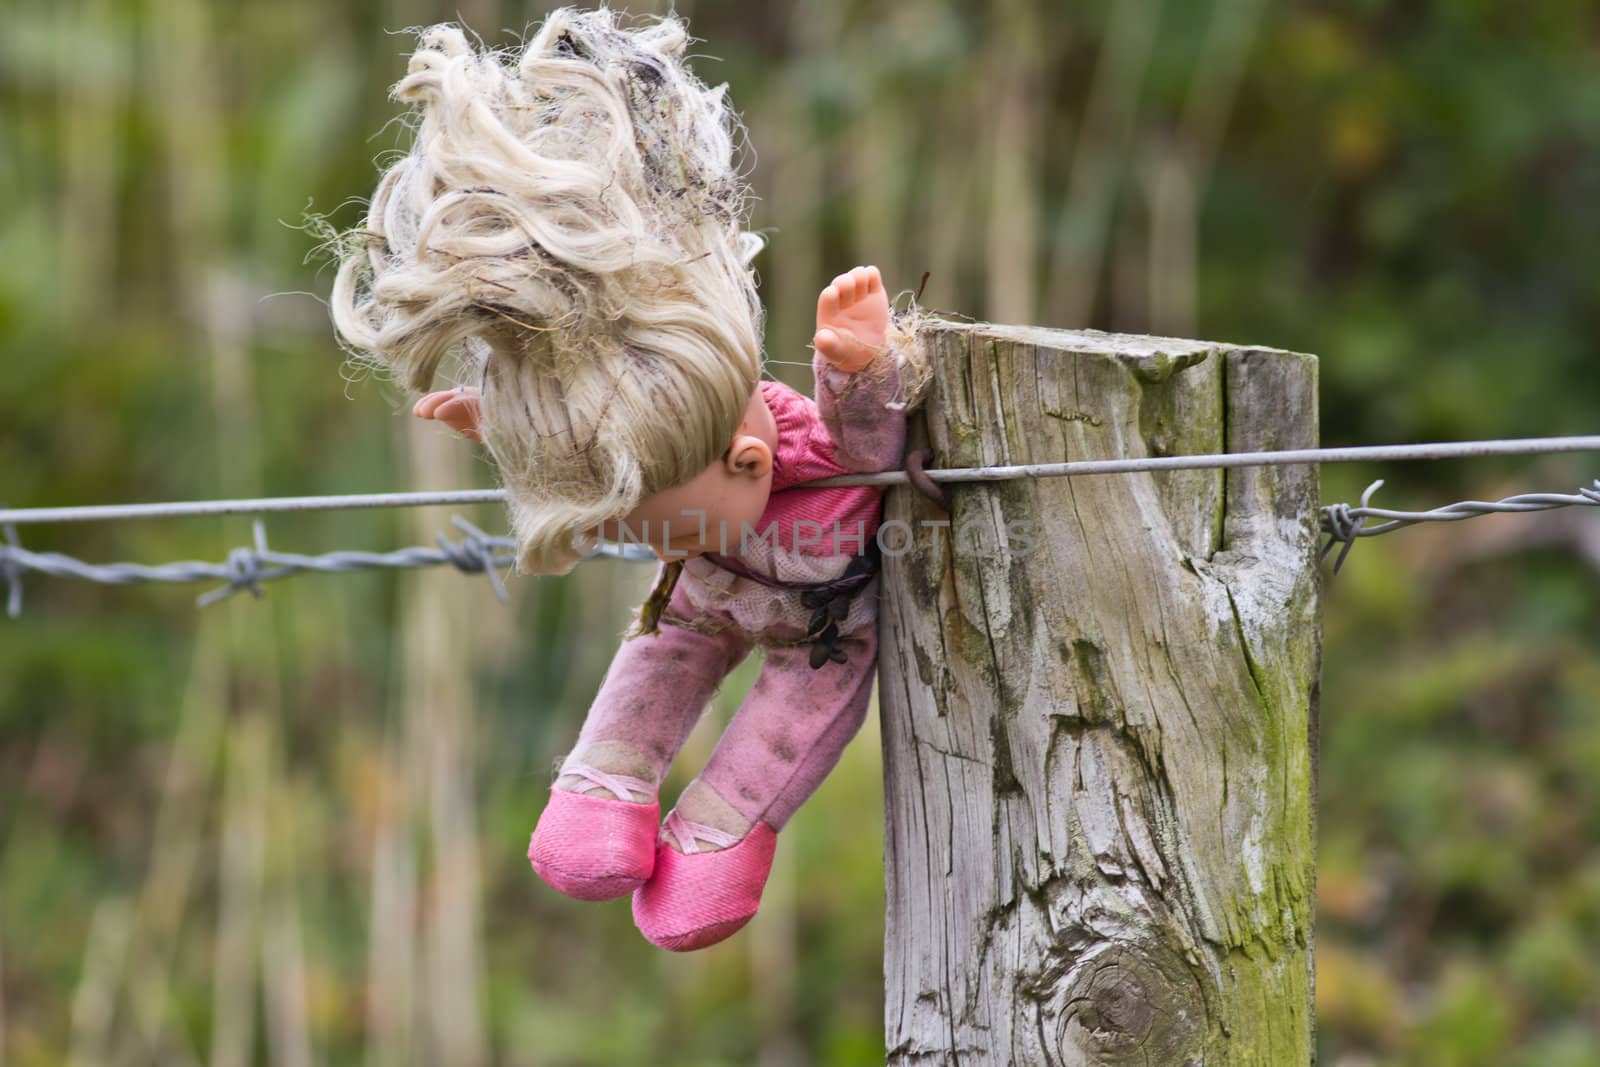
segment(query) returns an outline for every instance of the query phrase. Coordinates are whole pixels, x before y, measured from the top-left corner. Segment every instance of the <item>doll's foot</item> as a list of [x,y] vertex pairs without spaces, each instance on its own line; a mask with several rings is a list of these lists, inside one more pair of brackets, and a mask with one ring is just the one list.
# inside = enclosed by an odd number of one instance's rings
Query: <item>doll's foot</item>
[[688,821],[675,811],[668,815],[656,853],[654,874],[633,895],[633,919],[643,935],[655,945],[671,951],[690,951],[716,944],[739,930],[756,914],[776,851],[776,831],[759,819],[741,839],[710,826]]
[[632,893],[649,879],[654,871],[659,806],[653,784],[635,777],[611,774],[581,763],[568,762],[562,769],[562,775],[576,775],[590,784],[584,788],[600,787],[615,794],[610,797],[554,788],[530,841],[528,859],[538,876],[557,891],[580,900],[610,900]]

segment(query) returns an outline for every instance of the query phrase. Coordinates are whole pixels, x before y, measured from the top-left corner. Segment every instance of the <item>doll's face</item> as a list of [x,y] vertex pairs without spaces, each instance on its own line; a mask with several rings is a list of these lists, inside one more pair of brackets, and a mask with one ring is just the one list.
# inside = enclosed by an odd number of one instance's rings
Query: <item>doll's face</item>
[[758,388],[753,392],[744,417],[724,454],[688,481],[648,497],[619,522],[605,522],[597,530],[604,539],[648,544],[662,559],[680,559],[709,552],[737,552],[745,524],[754,529],[771,493],[773,456],[777,443],[777,425]]

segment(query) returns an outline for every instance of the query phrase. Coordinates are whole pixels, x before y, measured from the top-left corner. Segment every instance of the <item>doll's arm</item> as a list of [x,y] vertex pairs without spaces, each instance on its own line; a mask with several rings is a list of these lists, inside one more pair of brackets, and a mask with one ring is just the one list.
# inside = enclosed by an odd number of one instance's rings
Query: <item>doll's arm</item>
[[835,457],[842,466],[859,471],[876,471],[897,468],[903,456],[905,441],[905,417],[902,407],[894,406],[900,393],[899,360],[888,345],[889,305],[880,274],[876,267],[859,267],[834,279],[819,295],[814,346],[815,397],[821,418],[835,445]]
[[482,441],[479,430],[481,394],[475,387],[459,387],[453,390],[431,393],[421,398],[413,408],[413,412],[418,418],[439,420],[459,433],[474,440]]
[[880,273],[876,267],[858,267],[837,277],[819,295],[817,314],[817,329],[813,342],[816,352],[831,366],[852,375],[865,368],[885,346],[889,319],[889,306]]

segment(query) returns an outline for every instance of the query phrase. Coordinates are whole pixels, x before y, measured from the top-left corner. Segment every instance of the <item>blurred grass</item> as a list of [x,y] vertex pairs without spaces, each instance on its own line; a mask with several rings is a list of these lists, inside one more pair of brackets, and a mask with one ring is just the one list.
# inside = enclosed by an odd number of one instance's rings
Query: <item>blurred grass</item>
[[[309,577],[200,613],[182,590],[29,580],[25,614],[0,639],[0,1064],[149,1063],[866,1064],[881,1061],[881,797],[875,721],[791,828],[763,915],[734,941],[686,959],[655,952],[635,935],[623,904],[588,907],[541,890],[520,859],[555,759],[570,743],[649,569],[596,563],[562,580],[515,581],[513,609],[456,575]],[[777,228],[760,267],[774,361],[803,359],[816,288],[841,267],[875,261],[898,289],[931,272],[925,302],[975,316],[1263,342],[1322,355],[1322,438],[1336,444],[1593,431],[1600,408],[1594,337],[1600,334],[1600,11],[1582,0],[1527,5],[1297,2],[1077,5],[1011,0],[988,9],[941,0],[750,5],[686,2],[705,78],[729,81],[756,148],[757,225]],[[398,390],[376,380],[343,381],[302,216],[307,206],[354,224],[379,156],[403,141],[383,93],[401,73],[409,39],[385,32],[457,14],[492,41],[545,9],[519,4],[18,0],[0,40],[0,496],[11,506],[492,484],[484,458],[411,423]],[[1490,518],[1363,543],[1329,591],[1319,801],[1318,1031],[1323,1063],[1562,1066],[1600,1063],[1600,537],[1592,515]],[[1384,476],[1383,503],[1417,507],[1588,482],[1595,470],[1572,458],[1325,469],[1330,503]],[[94,560],[214,558],[249,536],[241,519],[28,528],[25,543]],[[269,522],[273,544],[295,551],[418,543],[446,513],[303,515]],[[732,678],[675,771],[666,799],[689,780],[752,674]],[[465,514],[490,530],[504,517],[481,507]]]

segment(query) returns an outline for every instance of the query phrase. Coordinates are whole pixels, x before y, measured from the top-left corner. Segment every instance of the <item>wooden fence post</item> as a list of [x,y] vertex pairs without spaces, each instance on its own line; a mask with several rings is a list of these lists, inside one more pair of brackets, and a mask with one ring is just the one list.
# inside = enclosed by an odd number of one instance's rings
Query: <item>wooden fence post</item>
[[[1321,647],[1317,470],[1314,466],[1024,480],[952,487],[952,514],[904,487],[886,502],[880,703],[885,747],[887,897],[886,1028],[891,1065],[1298,1065],[1312,1060],[1313,755]],[[933,321],[920,332],[934,369],[923,423],[935,468],[1316,446],[1316,358],[1291,352],[1184,340]]]

